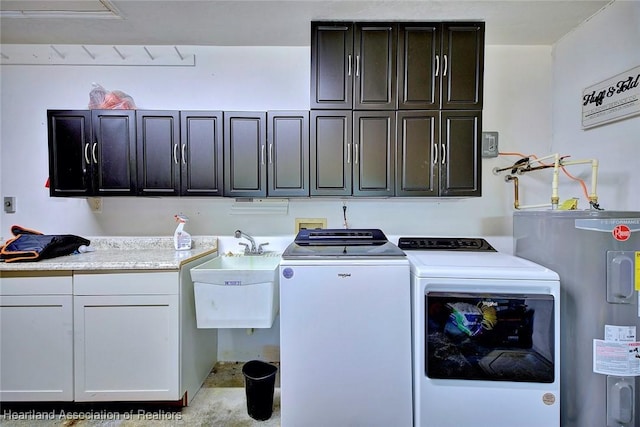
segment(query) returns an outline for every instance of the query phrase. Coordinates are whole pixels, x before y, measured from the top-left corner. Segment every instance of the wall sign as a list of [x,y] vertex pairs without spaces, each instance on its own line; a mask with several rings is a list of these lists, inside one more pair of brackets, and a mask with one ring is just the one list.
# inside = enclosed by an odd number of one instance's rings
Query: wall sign
[[640,114],[640,65],[634,68],[589,87],[584,90],[582,96],[582,125],[583,129],[589,128],[632,116]]

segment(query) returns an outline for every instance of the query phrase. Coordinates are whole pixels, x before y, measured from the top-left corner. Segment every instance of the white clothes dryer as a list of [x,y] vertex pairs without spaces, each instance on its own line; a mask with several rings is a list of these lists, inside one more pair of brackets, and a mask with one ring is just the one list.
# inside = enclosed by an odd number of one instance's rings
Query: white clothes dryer
[[464,426],[521,427],[560,426],[560,352],[559,279],[555,272],[524,259],[497,252],[485,239],[453,238],[401,237],[397,244],[409,257],[411,273],[414,398],[414,422],[419,427],[455,427]]

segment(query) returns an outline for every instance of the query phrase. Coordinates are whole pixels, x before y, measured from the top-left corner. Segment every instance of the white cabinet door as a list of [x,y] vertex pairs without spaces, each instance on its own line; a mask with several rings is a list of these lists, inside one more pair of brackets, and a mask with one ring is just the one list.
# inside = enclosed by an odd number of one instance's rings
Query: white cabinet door
[[[0,401],[73,401],[73,322],[72,295],[5,295],[0,297]],[[2,278],[8,284],[11,279]]]
[[177,400],[183,397],[179,394],[179,318],[178,299],[177,295],[86,295],[74,297],[74,311],[75,401]]

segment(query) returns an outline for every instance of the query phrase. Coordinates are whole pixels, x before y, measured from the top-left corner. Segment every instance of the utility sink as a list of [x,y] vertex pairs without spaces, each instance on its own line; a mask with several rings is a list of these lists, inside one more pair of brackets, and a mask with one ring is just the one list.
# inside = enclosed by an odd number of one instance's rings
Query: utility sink
[[279,310],[279,273],[280,253],[269,252],[259,255],[221,255],[189,270],[194,284],[194,291],[197,328],[270,328]]
[[191,276],[193,281],[220,285],[245,285],[276,281],[278,274],[278,267],[280,260],[280,254],[268,252],[261,255],[221,255],[196,267],[191,270]]

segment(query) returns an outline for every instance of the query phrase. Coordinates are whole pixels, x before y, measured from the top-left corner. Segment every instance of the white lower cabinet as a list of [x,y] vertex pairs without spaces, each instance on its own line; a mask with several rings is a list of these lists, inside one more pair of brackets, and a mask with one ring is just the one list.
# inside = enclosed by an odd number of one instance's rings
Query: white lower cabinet
[[12,274],[0,273],[0,401],[68,401],[73,399],[73,338],[72,279],[71,274],[42,277],[22,273]]
[[105,295],[101,296],[77,296],[74,300],[75,365],[74,369],[75,401],[177,400],[183,397],[179,392],[179,348],[178,295],[133,295],[119,296]]
[[172,271],[139,270],[135,271],[91,271],[27,273],[0,272],[0,401],[180,401],[186,406],[195,395],[217,360],[217,329],[197,329],[190,268],[211,259],[213,255],[184,264],[180,270]]

